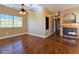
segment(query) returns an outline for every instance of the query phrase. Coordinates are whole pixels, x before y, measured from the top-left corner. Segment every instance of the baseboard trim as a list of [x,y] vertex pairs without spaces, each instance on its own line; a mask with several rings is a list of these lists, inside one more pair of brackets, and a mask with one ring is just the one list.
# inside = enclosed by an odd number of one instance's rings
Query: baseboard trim
[[26,33],[29,35],[38,36],[36,37],[47,38],[44,36],[32,33]]
[[12,37],[21,35],[28,34],[26,33],[21,33],[17,34],[7,36],[1,37],[0,38],[1,39],[3,39]]
[[38,35],[39,34],[27,33],[20,33],[18,34],[10,35],[8,36],[0,37],[0,39],[3,39],[12,37],[22,35],[26,34],[35,36],[43,38],[46,38],[52,34],[54,33],[51,33],[46,36]]
[[46,38],[53,34],[53,33],[54,32],[50,33],[44,37],[46,37]]
[[47,34],[49,35],[44,36],[36,34],[31,33],[27,33],[27,34],[32,35],[43,38],[46,38],[53,34],[53,32],[51,33]]

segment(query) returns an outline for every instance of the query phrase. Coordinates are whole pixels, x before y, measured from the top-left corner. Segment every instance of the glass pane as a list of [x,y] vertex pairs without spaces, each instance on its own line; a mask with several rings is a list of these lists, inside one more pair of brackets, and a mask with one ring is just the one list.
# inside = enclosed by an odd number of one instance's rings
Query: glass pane
[[1,25],[0,23],[1,27],[6,27],[6,21],[5,23],[6,19],[6,16],[3,14],[1,14]]
[[4,14],[2,14],[0,15],[1,17],[0,21],[1,19],[1,26],[2,28],[13,27],[13,16],[8,15]]
[[0,27],[2,28],[15,27],[22,27],[23,25],[22,21],[22,17],[14,16],[9,15],[5,14],[0,14]]
[[22,17],[20,17],[14,16],[14,27],[22,27]]

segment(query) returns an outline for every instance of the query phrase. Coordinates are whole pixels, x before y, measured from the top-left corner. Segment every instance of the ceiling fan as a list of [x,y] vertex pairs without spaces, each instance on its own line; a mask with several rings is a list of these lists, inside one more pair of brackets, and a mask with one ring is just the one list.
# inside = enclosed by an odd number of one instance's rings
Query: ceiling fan
[[19,12],[19,14],[24,14],[22,15],[27,14],[34,13],[34,10],[31,9],[27,7],[26,9],[26,6],[23,4],[21,4],[21,8]]

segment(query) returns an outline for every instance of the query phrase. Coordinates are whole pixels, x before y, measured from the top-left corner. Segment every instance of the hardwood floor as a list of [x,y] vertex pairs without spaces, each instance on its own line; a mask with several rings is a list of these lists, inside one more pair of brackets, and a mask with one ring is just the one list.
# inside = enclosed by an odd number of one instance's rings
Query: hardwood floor
[[79,39],[75,39],[62,37],[57,34],[52,34],[52,35],[45,39],[43,38],[33,36],[29,35],[23,35],[9,38],[5,39],[0,39],[0,53],[3,54],[70,54],[73,53],[73,54],[77,53],[75,54],[79,53]]

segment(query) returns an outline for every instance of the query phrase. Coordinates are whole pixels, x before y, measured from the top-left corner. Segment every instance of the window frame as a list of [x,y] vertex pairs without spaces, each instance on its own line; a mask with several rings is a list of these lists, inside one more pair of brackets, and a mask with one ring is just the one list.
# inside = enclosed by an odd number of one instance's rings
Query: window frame
[[[13,27],[16,28],[22,28],[23,26],[23,17],[19,16],[13,16]],[[14,17],[21,17],[22,18],[21,22],[22,20],[22,27],[14,27]]]
[[[12,15],[4,13],[0,13],[0,29],[2,29],[7,28],[5,29],[14,28],[22,28],[23,26],[23,17],[21,16]],[[1,14],[12,16],[12,21],[13,19],[12,23],[12,27],[6,27],[8,26],[2,27],[1,26]],[[22,26],[20,27],[14,27],[14,17],[21,17],[22,19],[21,18],[22,24]]]

